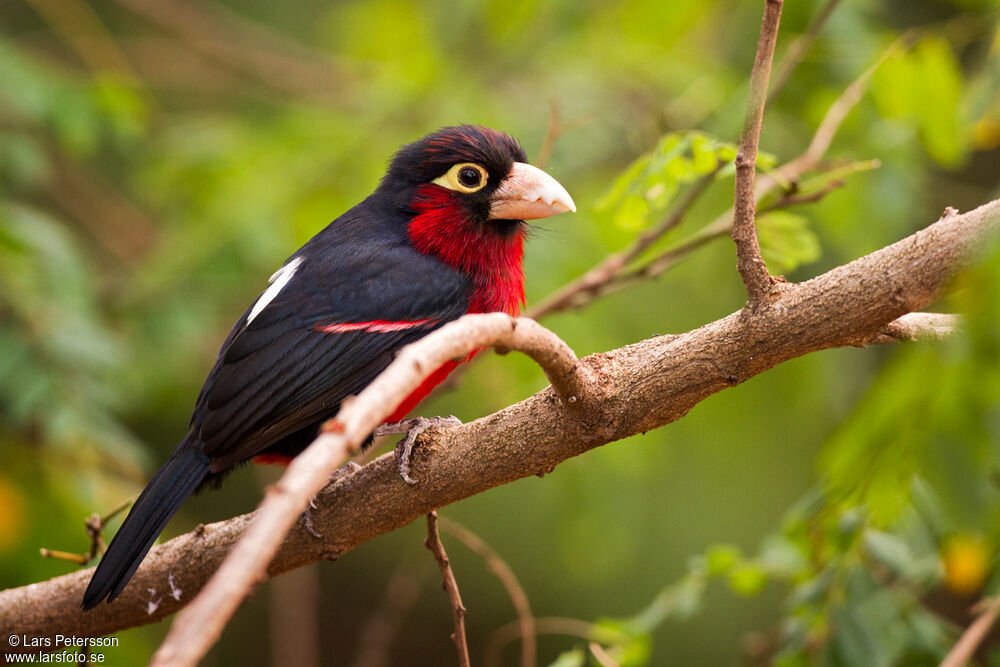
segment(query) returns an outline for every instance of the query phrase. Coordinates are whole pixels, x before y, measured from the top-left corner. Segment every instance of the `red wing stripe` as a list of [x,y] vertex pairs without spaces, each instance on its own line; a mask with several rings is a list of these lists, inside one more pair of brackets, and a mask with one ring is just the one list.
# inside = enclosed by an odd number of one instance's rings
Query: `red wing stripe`
[[422,320],[406,321],[394,321],[378,320],[362,322],[334,323],[316,325],[315,330],[324,333],[342,333],[354,331],[368,331],[378,333],[387,333],[405,330],[417,327],[433,325],[439,321],[435,319],[427,318]]

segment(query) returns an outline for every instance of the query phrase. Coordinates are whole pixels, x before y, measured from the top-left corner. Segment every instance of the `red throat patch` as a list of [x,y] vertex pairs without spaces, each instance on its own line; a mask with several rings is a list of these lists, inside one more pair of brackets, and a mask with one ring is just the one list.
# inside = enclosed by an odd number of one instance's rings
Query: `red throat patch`
[[446,264],[465,273],[473,280],[474,287],[469,306],[469,313],[504,312],[514,316],[518,315],[524,302],[523,249],[524,231],[520,229],[505,237],[469,220],[458,198],[459,194],[436,185],[428,184],[420,187],[412,206],[418,213],[409,224],[409,237],[420,252],[434,256]]

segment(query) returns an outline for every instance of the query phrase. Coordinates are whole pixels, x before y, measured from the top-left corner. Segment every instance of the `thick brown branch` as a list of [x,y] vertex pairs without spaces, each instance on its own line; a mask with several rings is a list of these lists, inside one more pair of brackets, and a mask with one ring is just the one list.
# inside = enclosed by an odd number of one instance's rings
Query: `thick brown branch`
[[750,91],[747,110],[736,159],[736,174],[734,216],[732,237],[736,246],[738,259],[737,267],[746,287],[750,306],[755,306],[770,293],[772,280],[761,253],[755,226],[756,201],[755,196],[755,179],[757,155],[772,61],[778,32],[783,0],[766,0],[763,20],[750,82]]
[[469,667],[470,663],[465,627],[465,618],[466,612],[450,562],[441,540],[437,525],[438,517],[436,512],[432,511],[427,514],[427,526],[428,536],[425,542],[426,546],[433,554],[441,572],[442,580],[442,586],[447,593],[452,607],[454,627],[452,639],[455,644],[460,667]]
[[[554,469],[560,462],[601,445],[676,421],[702,400],[792,358],[873,337],[902,315],[928,307],[989,236],[1000,230],[999,199],[964,214],[947,216],[917,233],[862,258],[780,292],[753,313],[738,312],[682,335],[657,337],[580,360],[582,383],[593,388],[584,400],[588,407],[576,412],[550,388],[497,413],[455,428],[427,433],[413,463],[422,483],[411,487],[400,480],[391,453],[337,479],[318,497],[312,520],[325,538],[318,541],[297,525],[284,541],[263,576],[273,576],[310,562],[338,556],[377,536],[405,525],[435,509],[502,484]],[[154,548],[118,601],[83,614],[78,605],[92,570],[77,571],[46,582],[0,592],[0,643],[6,650],[8,634],[95,636],[159,620],[188,603],[247,529],[255,515],[245,515],[197,529]],[[483,337],[471,336],[470,345],[483,345]],[[447,341],[461,352],[463,339]],[[365,425],[357,420],[346,426],[358,430]],[[328,442],[338,434],[326,434],[320,439]]]

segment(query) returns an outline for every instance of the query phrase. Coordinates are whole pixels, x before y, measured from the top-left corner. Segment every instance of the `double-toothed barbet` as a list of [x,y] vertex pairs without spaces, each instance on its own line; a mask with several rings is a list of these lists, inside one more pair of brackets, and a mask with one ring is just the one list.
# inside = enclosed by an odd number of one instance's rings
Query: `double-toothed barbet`
[[[83,609],[89,610],[105,599],[112,601],[122,592],[161,531],[191,493],[220,479],[230,468],[251,459],[261,462],[288,461],[314,440],[322,423],[336,414],[343,399],[358,393],[389,365],[400,348],[466,313],[505,312],[516,316],[524,302],[523,251],[527,221],[576,210],[570,195],[554,178],[527,163],[524,149],[509,135],[480,126],[447,127],[399,150],[380,184],[369,197],[340,216],[294,253],[270,279],[270,284],[236,322],[225,341],[196,401],[188,432],[136,501],[94,573],[83,598]],[[386,421],[394,422],[402,418],[458,365],[451,361],[434,372]]]

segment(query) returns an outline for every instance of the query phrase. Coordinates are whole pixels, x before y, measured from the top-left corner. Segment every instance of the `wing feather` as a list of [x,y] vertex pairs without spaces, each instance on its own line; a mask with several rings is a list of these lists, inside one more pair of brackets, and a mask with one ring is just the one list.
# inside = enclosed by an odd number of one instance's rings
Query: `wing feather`
[[[400,348],[467,312],[469,285],[462,275],[402,244],[385,250],[379,263],[370,261],[370,247],[363,262],[339,262],[324,254],[321,261],[308,256],[309,245],[300,252],[294,277],[251,319],[248,310],[231,332],[200,395],[192,423],[197,426],[204,451],[211,459],[214,472],[257,454],[289,434],[332,415],[346,396],[356,394],[390,364]],[[331,323],[357,323],[370,321],[420,322],[393,330],[349,329],[332,334],[318,330]]]

